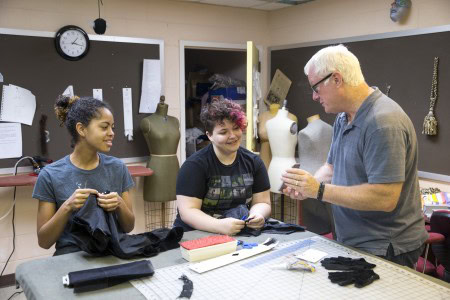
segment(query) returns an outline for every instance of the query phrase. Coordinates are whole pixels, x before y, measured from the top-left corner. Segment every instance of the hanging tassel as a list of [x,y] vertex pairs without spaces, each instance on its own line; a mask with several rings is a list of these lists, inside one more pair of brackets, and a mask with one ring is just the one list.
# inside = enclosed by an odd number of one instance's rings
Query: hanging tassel
[[436,135],[437,133],[437,121],[432,111],[429,111],[429,112],[425,118],[424,121],[423,125],[423,129],[422,134],[431,135]]
[[437,121],[434,115],[434,109],[437,98],[437,93],[438,79],[437,74],[438,76],[438,64],[439,58],[435,56],[434,61],[434,66],[432,82],[431,91],[429,111],[424,120],[422,134],[429,135],[437,135]]

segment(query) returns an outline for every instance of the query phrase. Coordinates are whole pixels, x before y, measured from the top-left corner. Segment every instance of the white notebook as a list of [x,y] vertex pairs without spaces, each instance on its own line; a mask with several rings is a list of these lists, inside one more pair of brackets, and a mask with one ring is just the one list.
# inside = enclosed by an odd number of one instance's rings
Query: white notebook
[[28,90],[11,84],[3,86],[1,103],[0,104],[0,121],[14,122],[26,124],[31,126],[34,116],[36,108],[36,101],[35,96]]

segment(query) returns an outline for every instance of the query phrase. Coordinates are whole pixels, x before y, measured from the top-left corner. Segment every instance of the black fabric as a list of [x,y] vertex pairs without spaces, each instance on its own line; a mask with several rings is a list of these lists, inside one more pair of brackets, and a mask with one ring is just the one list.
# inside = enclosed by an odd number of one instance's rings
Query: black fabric
[[[290,234],[296,232],[301,232],[305,231],[305,228],[299,225],[280,222],[276,220],[266,220],[264,226],[260,229],[253,229],[246,226],[236,235],[240,236],[244,236],[248,237],[253,236],[258,236],[262,233],[277,234]],[[243,219],[248,217],[250,213],[248,209],[245,205],[239,205],[238,207],[230,209],[223,214],[224,218],[230,217],[238,219]]]
[[182,291],[178,298],[185,298],[190,299],[192,295],[193,291],[193,283],[187,276],[183,274],[179,279],[183,281],[183,286]]
[[109,287],[134,279],[150,276],[154,275],[154,269],[149,259],[135,262],[99,268],[72,272],[68,273],[70,287],[74,287],[74,292],[79,293],[101,289]]
[[118,222],[115,212],[105,212],[102,208],[97,205],[97,200],[95,196],[91,195],[80,210],[75,214],[70,232],[80,248],[86,252],[95,255],[113,255],[123,259],[141,256],[151,257],[161,252],[179,247],[178,243],[181,239],[183,235],[183,229],[178,227],[170,229],[164,228],[158,229],[148,232],[134,235],[130,235],[123,232]]
[[286,234],[284,235],[290,234],[296,232],[301,232],[305,231],[305,227],[299,225],[287,223],[280,222],[275,220],[266,220],[266,222],[262,230],[263,233],[282,234]]
[[233,218],[241,220],[248,218],[249,214],[249,207],[248,209],[247,205],[238,205],[237,207],[229,209],[230,210],[225,211],[221,217],[219,218]]
[[82,251],[82,250],[79,246],[75,245],[67,245],[63,247],[61,247],[56,249],[53,255],[53,256],[57,256],[66,254],[71,253]]
[[355,259],[346,257],[338,256],[340,257],[332,257],[323,259],[321,263],[324,268],[328,270],[339,270],[343,272],[329,272],[328,278],[330,279],[332,283],[336,283],[341,286],[345,286],[354,283],[355,287],[361,288],[370,284],[381,277],[372,270],[377,265],[369,263],[363,258]]
[[338,284],[341,286],[345,286],[354,283],[355,287],[361,288],[370,284],[375,280],[380,279],[379,275],[372,270],[353,270],[355,271],[333,272],[329,272],[328,278],[334,283]]
[[354,259],[346,257],[338,256],[340,257],[334,257],[326,258],[321,261],[322,266],[323,266],[328,270],[367,270],[372,269],[377,266],[374,264],[368,263],[364,258]]
[[[242,204],[248,204],[254,193],[259,193],[270,189],[270,184],[267,171],[261,159],[253,153],[241,147],[237,150],[236,159],[231,165],[223,165],[216,156],[212,144],[196,152],[186,160],[180,169],[177,178],[176,194],[190,197],[194,197],[202,200],[201,210],[209,215],[222,215],[224,211]],[[184,228],[183,222],[178,213],[174,225],[179,226]]]

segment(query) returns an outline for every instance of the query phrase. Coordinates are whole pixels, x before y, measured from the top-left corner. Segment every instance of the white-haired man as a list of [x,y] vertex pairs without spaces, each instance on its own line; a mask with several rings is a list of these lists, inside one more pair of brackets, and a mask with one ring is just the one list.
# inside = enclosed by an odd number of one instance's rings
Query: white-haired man
[[418,155],[416,134],[411,121],[399,105],[375,87],[371,87],[365,82],[358,59],[343,44],[324,48],[317,52],[306,65],[304,70],[313,91],[313,100],[320,102],[327,113],[337,114],[333,129],[333,138],[327,161],[313,176],[302,169],[288,169],[282,177],[287,186],[284,193],[295,199],[315,198],[332,204],[337,240],[343,243],[382,257],[402,265],[413,267],[422,251],[424,242],[427,238],[422,215],[417,172]]

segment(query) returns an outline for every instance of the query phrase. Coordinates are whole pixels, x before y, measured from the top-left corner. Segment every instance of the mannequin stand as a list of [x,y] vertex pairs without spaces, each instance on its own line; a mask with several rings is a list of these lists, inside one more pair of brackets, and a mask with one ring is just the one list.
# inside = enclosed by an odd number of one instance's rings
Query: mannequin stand
[[145,227],[147,231],[151,231],[155,229],[162,228],[171,228],[175,219],[176,215],[176,201],[160,202],[148,202],[144,201],[145,217]]
[[298,218],[298,206],[300,206],[300,201],[295,200],[285,196],[284,194],[271,193],[271,207],[272,211],[271,216],[273,218],[287,223],[296,224],[301,224],[297,222],[299,222],[300,218]]

